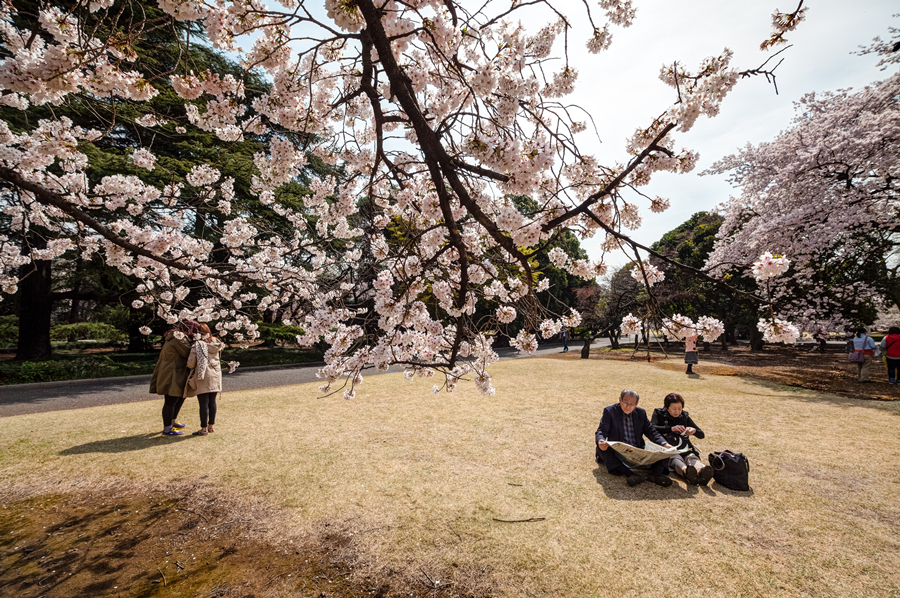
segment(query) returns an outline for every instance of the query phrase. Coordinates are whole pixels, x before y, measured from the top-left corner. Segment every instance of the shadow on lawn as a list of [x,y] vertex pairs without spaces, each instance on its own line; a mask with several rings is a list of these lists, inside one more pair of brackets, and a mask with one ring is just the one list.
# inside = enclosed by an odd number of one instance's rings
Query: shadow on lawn
[[[847,409],[853,408],[876,409],[885,412],[889,415],[900,416],[900,412],[896,408],[897,400],[887,400],[883,397],[876,397],[868,392],[870,386],[862,383],[854,383],[861,389],[855,396],[846,396],[831,392],[827,389],[806,388],[795,384],[787,384],[766,380],[746,377],[742,379],[751,384],[767,391],[756,396],[776,398],[785,398],[812,403],[825,403]],[[783,395],[785,391],[791,392],[790,398]],[[889,388],[887,392],[893,392],[893,388]],[[857,401],[867,401],[861,404]],[[754,393],[743,393],[750,395]],[[882,387],[888,384],[881,384]]]
[[740,497],[749,497],[754,495],[752,488],[748,491],[734,491],[712,482],[707,486],[698,486],[689,484],[682,486],[678,477],[674,475],[669,475],[673,480],[673,485],[667,488],[660,487],[649,482],[645,482],[635,487],[629,487],[624,477],[609,474],[604,467],[599,466],[592,471],[596,480],[602,487],[607,497],[616,500],[658,500],[662,498],[674,500],[693,498],[702,492],[707,495],[725,494]]
[[117,453],[140,450],[181,441],[188,439],[191,435],[177,436],[162,436],[158,433],[146,433],[131,436],[95,441],[76,446],[60,451],[59,455],[63,456],[96,453]]

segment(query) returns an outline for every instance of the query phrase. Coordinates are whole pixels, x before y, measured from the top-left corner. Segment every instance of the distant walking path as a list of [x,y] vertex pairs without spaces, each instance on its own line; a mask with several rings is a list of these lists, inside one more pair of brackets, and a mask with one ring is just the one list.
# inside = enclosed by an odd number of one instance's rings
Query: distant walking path
[[[17,385],[0,386],[0,417],[154,400],[159,400],[159,396],[148,393],[150,375]],[[225,374],[223,380],[224,392],[235,392],[308,383],[320,381],[314,376],[321,365],[310,365],[294,366],[286,365],[255,368],[238,368],[234,374]],[[540,346],[535,357],[562,352],[562,343],[549,343]],[[512,359],[528,357],[511,348],[497,349],[501,359]],[[582,343],[576,340],[570,343],[570,352],[580,351]],[[608,346],[609,341],[605,339],[605,343],[597,339],[592,346]],[[394,366],[388,372],[400,372],[405,368]],[[366,375],[381,374],[376,370],[368,370]]]

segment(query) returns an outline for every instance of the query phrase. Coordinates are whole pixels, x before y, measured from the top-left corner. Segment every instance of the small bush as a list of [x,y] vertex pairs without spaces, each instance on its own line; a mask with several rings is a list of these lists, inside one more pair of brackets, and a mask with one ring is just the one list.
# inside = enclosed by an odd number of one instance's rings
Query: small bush
[[81,323],[55,325],[51,329],[51,340],[64,341],[71,339],[76,340],[105,340],[116,343],[127,340],[127,336],[121,331],[109,324],[93,322],[80,322]]
[[107,356],[101,355],[94,355],[75,359],[34,362],[27,361],[19,363],[14,362],[0,363],[0,378],[3,384],[14,384],[111,377],[152,373],[154,362],[134,363],[119,363]]
[[303,329],[296,326],[288,326],[281,324],[264,322],[259,324],[259,328],[260,338],[265,346],[270,347],[274,347],[278,345],[292,344],[296,344],[296,336],[304,333]]
[[18,320],[17,316],[11,315],[6,316],[0,316],[0,347],[13,347],[17,345],[18,341],[18,335],[19,331],[18,326]]

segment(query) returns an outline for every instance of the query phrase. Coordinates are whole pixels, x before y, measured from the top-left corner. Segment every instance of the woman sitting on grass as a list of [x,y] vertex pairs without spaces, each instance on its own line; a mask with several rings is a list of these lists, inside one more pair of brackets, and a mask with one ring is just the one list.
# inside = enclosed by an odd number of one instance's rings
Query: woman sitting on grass
[[204,436],[214,432],[214,425],[217,411],[216,398],[222,387],[222,375],[220,361],[220,352],[224,344],[217,338],[211,335],[211,329],[204,323],[199,323],[200,339],[194,343],[187,360],[187,367],[194,369],[187,382],[184,397],[198,396],[201,428],[192,435]]
[[670,466],[692,484],[706,485],[713,476],[713,471],[710,466],[702,464],[697,451],[690,441],[691,436],[701,439],[705,437],[704,432],[697,426],[684,409],[684,399],[679,393],[669,393],[664,400],[664,407],[655,409],[651,419],[651,423],[669,443],[680,448],[685,442],[691,450],[669,459]]

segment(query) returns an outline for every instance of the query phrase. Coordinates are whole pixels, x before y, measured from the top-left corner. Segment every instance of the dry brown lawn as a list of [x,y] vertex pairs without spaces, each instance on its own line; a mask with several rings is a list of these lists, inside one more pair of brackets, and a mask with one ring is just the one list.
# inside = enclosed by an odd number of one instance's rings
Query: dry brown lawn
[[[470,384],[461,384],[453,394],[431,394],[432,380],[405,381],[398,375],[368,376],[352,403],[339,397],[318,398],[313,384],[246,393],[227,393],[220,401],[217,432],[209,437],[155,438],[161,403],[151,402],[4,418],[0,434],[0,498],[22,497],[23,490],[61,493],[115,479],[117,484],[196,483],[228,497],[262,497],[277,513],[271,535],[297,539],[328,524],[342,529],[359,562],[376,562],[411,579],[427,577],[451,589],[512,596],[791,596],[842,597],[900,596],[900,404],[849,399],[732,376],[702,375],[696,379],[640,362],[531,359],[501,362],[492,369],[497,395],[485,398]],[[626,387],[639,390],[644,409],[659,407],[666,392],[679,391],[708,438],[696,442],[703,454],[726,448],[745,453],[751,461],[751,492],[734,492],[718,486],[695,487],[678,480],[671,489],[645,484],[632,489],[594,464],[593,436],[602,410]],[[181,420],[196,423],[196,404],[189,400]],[[544,520],[521,523],[496,522],[532,518]]]

